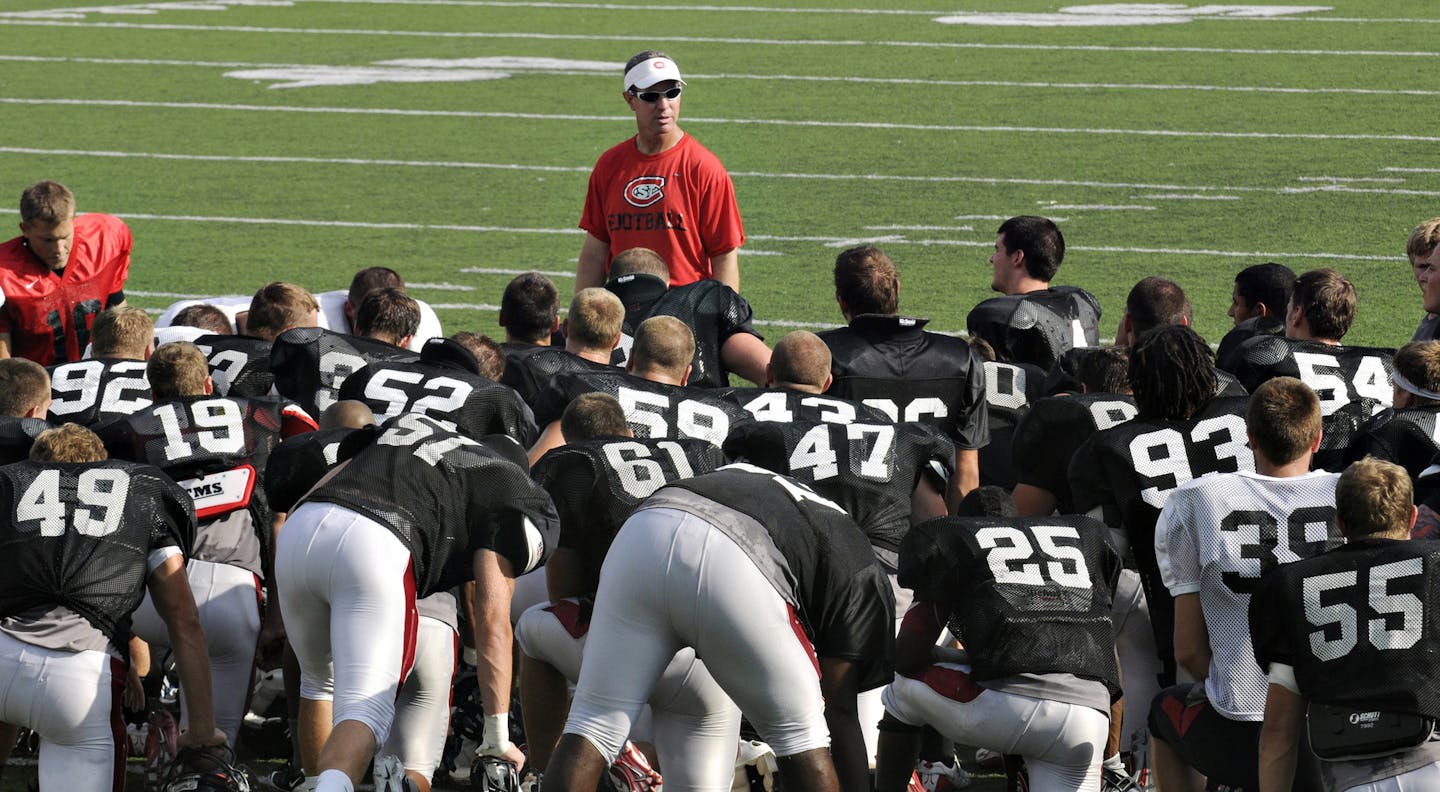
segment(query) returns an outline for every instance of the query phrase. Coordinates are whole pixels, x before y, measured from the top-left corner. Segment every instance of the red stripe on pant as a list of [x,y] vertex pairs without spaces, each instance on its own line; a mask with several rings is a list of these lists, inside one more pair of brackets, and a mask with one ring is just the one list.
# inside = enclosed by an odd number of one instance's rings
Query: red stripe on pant
[[811,642],[792,605],[787,605],[787,610],[792,630],[803,647],[811,661],[818,679],[820,675],[820,669],[818,658]]
[[111,707],[110,718],[114,748],[114,769],[112,781],[112,792],[125,792],[126,769],[129,752],[129,742],[123,717],[123,695],[128,679],[128,664],[120,659],[111,657],[110,661],[111,681]]
[[1202,714],[1207,706],[1206,700],[1187,707],[1183,699],[1168,695],[1161,702],[1161,709],[1174,725],[1179,736],[1183,738],[1197,717]]
[[396,689],[397,700],[414,663],[418,628],[418,612],[416,608],[416,590],[412,559],[407,564],[403,577],[404,595],[406,599],[406,610],[401,662],[399,678]]
[[974,700],[984,689],[975,684],[968,673],[957,669],[935,665],[927,667],[918,677],[912,677],[923,683],[942,696],[961,703],[967,703]]

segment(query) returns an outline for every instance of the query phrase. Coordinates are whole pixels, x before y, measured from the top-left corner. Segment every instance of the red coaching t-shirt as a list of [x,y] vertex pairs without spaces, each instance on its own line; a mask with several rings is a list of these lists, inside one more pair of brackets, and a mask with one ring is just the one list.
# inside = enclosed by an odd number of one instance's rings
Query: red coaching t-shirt
[[743,245],[745,238],[731,180],[719,159],[687,134],[676,146],[655,155],[640,154],[633,138],[611,148],[599,158],[591,176],[580,227],[609,245],[609,260],[630,247],[652,248],[669,263],[672,288],[711,277],[710,258]]
[[93,317],[105,308],[109,296],[122,291],[128,274],[133,237],[127,225],[117,217],[93,213],[75,216],[73,246],[64,273],[57,275],[27,249],[21,236],[0,245],[0,286],[6,299],[0,309],[0,331],[11,334],[10,354],[31,359],[46,366],[80,359],[87,342]]

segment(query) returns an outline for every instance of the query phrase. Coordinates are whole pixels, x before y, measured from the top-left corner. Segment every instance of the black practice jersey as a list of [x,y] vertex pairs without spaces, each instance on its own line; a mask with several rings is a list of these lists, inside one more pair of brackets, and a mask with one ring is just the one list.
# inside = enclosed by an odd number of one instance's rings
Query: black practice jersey
[[347,377],[372,362],[415,361],[419,357],[417,353],[376,340],[338,333],[318,328],[294,328],[281,334],[272,345],[270,367],[275,377],[274,386],[278,393],[295,401],[311,414],[317,416],[337,400],[340,388]]
[[1364,539],[1334,549],[1321,555],[1283,565],[1266,576],[1250,603],[1250,627],[1257,661],[1263,670],[1270,662],[1292,665],[1300,692],[1307,700],[1365,711],[1411,713],[1440,719],[1440,616],[1434,608],[1440,601],[1440,541]]
[[1047,371],[1066,350],[1079,347],[1093,347],[1099,344],[1098,324],[1101,314],[1099,302],[1091,293],[1077,287],[1061,286],[1027,293],[990,298],[976,305],[967,318],[968,333],[988,341],[1001,361],[1032,364]]
[[528,448],[539,436],[531,410],[512,389],[474,373],[453,367],[422,361],[377,361],[367,365],[347,377],[339,392],[338,399],[362,401],[370,407],[379,423],[405,412],[414,412],[453,424],[461,433],[473,438],[494,434],[507,434]]
[[146,376],[146,361],[107,359],[82,360],[50,367],[52,398],[48,419],[57,425],[68,422],[87,427],[109,418],[126,415],[149,406],[151,402],[150,388]]
[[939,427],[961,449],[979,449],[990,441],[985,399],[986,382],[982,362],[966,342],[953,337],[922,330],[928,319],[878,315],[859,315],[847,326],[818,334],[831,350],[833,383],[828,395],[858,401],[882,410],[893,421],[922,421]]
[[888,423],[892,421],[885,413],[875,407],[827,395],[819,395],[778,388],[732,388],[717,392],[720,397],[741,406],[757,421],[787,422],[796,420],[846,424],[855,422],[874,423]]
[[950,627],[969,652],[976,680],[981,682],[1028,673],[1067,673],[1105,683],[1113,695],[1119,690],[1111,614],[1113,596],[1121,564],[1105,525],[1086,516],[1029,518],[946,517],[924,522],[911,530],[900,546],[899,584],[914,589],[918,599],[948,604],[951,608]]
[[271,342],[249,336],[233,335],[204,335],[193,341],[207,358],[212,376],[216,382],[216,390],[223,395],[242,397],[266,396],[271,394],[275,376],[270,370]]
[[560,419],[566,406],[580,395],[592,392],[604,393],[617,398],[636,437],[657,439],[687,437],[705,440],[719,447],[733,427],[749,420],[749,413],[735,403],[724,400],[710,390],[656,383],[615,370],[613,372],[561,374],[552,381],[538,399],[535,412],[538,423],[543,426]]
[[506,452],[457,433],[452,426],[421,415],[406,412],[384,424],[373,441],[309,496],[308,501],[333,503],[367,516],[385,526],[404,543],[412,556],[418,598],[473,580],[473,553],[487,548],[507,559],[517,577],[542,565],[554,546],[559,524],[550,498]]
[[1111,393],[1088,393],[1044,398],[1035,401],[1021,418],[1014,432],[1012,448],[1017,483],[1030,485],[1046,491],[1056,498],[1056,511],[1061,514],[1077,513],[1068,478],[1069,464],[1080,446],[1097,432],[1125,422],[1135,417],[1138,411],[1131,396]]
[[[681,481],[657,492],[639,508],[672,507],[696,513],[733,539],[793,606],[818,656],[849,660],[859,665],[859,690],[867,690],[889,682],[893,675],[894,634],[894,595],[887,578],[862,531],[840,507],[791,479],[748,464],[731,464],[711,474]],[[697,509],[694,496],[711,505],[705,510]],[[750,520],[724,516],[738,513]]]
[[315,430],[315,423],[295,405],[277,397],[244,398],[200,396],[169,400],[122,418],[113,419],[94,427],[112,458],[148,463],[160,468],[191,495],[200,524],[193,553],[195,559],[233,564],[260,574],[273,514],[260,484],[270,453],[285,436]]
[[711,388],[728,386],[729,380],[721,356],[722,345],[733,335],[744,332],[759,337],[752,325],[753,313],[748,302],[728,286],[715,280],[703,280],[670,289],[664,280],[647,275],[632,274],[612,277],[605,286],[621,299],[626,309],[621,347],[627,354],[635,332],[644,320],[656,316],[673,316],[689,326],[694,334],[695,352],[688,384],[693,387]]
[[1254,471],[1254,463],[1245,422],[1246,398],[1216,398],[1189,421],[1135,419],[1099,432],[1079,447],[1071,462],[1068,475],[1075,511],[1085,513],[1096,509],[1110,527],[1118,530],[1133,557],[1146,592],[1153,628],[1167,678],[1174,673],[1173,636],[1173,600],[1160,579],[1154,548],[1155,525],[1162,507],[1175,489],[1190,480],[1214,472]]
[[514,389],[529,406],[535,407],[538,396],[557,374],[569,372],[602,372],[613,371],[614,366],[594,362],[554,346],[505,345],[507,364],[500,382]]
[[1252,317],[1237,324],[1223,336],[1216,353],[1216,368],[1229,372],[1234,372],[1236,363],[1235,354],[1244,341],[1259,335],[1284,336],[1284,324],[1283,317],[1268,315],[1261,317]]
[[551,495],[560,519],[559,547],[577,551],[587,590],[592,596],[598,586],[600,568],[614,536],[639,503],[667,484],[714,471],[727,461],[719,449],[706,441],[691,439],[662,440],[609,437],[570,443],[547,452],[532,468],[532,477]]
[[19,418],[7,416],[0,416],[0,466],[27,459],[34,439],[42,432],[55,426],[42,420],[33,418]]
[[323,429],[287,438],[273,449],[262,476],[263,485],[272,509],[277,512],[287,513],[293,510],[304,496],[337,464],[348,459],[373,442],[379,427],[371,426],[358,429],[344,428]]
[[1390,405],[1392,397],[1390,374],[1394,349],[1338,346],[1277,336],[1257,336],[1242,343],[1235,353],[1235,375],[1250,393],[1266,380],[1279,376],[1297,377],[1315,390],[1320,400],[1322,415],[1328,416],[1347,404],[1357,401],[1363,405],[1365,415],[1371,415]]
[[1344,462],[1347,465],[1368,455],[1406,467],[1413,483],[1427,467],[1440,449],[1440,405],[1406,408],[1387,408],[1363,423],[1346,450]]
[[1046,373],[1044,369],[1025,363],[1020,364],[985,361],[984,366],[986,374],[986,400],[991,442],[979,451],[981,485],[998,485],[1010,491],[1016,483],[1015,464],[1012,453],[1012,442],[1016,427],[1033,402],[1044,395],[1042,390]]
[[151,551],[173,546],[188,556],[196,524],[189,497],[155,467],[115,460],[92,463],[37,463],[26,461],[0,468],[0,557],[0,616],[13,616],[38,608],[62,606],[82,616],[119,647],[128,639],[126,619],[142,600]]
[[843,424],[806,421],[754,422],[735,428],[722,446],[726,455],[795,478],[847,510],[877,549],[888,551],[892,560],[901,538],[909,530],[912,495],[922,475],[928,475],[937,492],[943,493],[954,466],[954,445],[931,426],[919,423]]

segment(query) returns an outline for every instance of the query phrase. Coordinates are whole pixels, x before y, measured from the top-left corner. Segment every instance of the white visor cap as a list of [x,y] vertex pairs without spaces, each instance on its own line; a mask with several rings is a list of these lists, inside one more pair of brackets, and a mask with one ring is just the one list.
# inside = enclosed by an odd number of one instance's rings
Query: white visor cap
[[645,90],[658,83],[670,80],[674,81],[679,85],[687,84],[682,78],[678,67],[670,58],[656,57],[643,61],[627,71],[624,77],[624,89]]

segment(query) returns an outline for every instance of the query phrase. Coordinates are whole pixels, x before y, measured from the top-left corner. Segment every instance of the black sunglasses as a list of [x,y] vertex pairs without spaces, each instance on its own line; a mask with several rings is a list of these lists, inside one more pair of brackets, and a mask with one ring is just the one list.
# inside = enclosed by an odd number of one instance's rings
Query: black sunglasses
[[675,86],[665,91],[645,91],[641,92],[632,90],[630,94],[644,102],[652,104],[658,102],[662,96],[667,99],[677,99],[681,94],[683,89],[679,86]]

